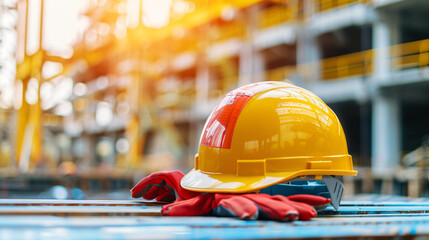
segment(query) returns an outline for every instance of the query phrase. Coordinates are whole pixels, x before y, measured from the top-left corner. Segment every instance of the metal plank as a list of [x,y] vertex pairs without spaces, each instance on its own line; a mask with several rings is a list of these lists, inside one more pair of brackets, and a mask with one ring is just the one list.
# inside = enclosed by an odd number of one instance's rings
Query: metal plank
[[105,206],[0,206],[0,215],[46,215],[69,216],[79,216],[84,215],[88,216],[95,215],[120,215],[143,216],[161,216],[160,212],[161,208],[152,206],[133,207]]
[[43,199],[0,199],[0,206],[159,206],[167,203],[164,202],[148,201],[124,200],[65,200]]
[[341,221],[324,220],[317,218],[313,221],[303,222],[282,223],[269,221],[241,221],[229,218],[197,217],[192,218],[158,217],[131,217],[127,219],[123,217],[112,217],[106,222],[99,218],[66,218],[50,219],[46,225],[42,226],[38,225],[38,219],[22,219],[24,224],[19,224],[20,218],[10,219],[6,217],[0,217],[2,223],[15,223],[15,225],[0,225],[0,239],[214,239],[277,239],[300,238],[356,238],[380,236],[385,237],[396,237],[401,236],[408,237],[414,235],[424,235],[429,236],[428,217],[406,221],[400,220],[384,223],[379,219],[379,224],[369,224],[365,222],[349,224]]
[[310,221],[297,221],[284,223],[268,221],[243,221],[235,218],[217,217],[161,217],[117,216],[84,217],[80,216],[76,217],[40,216],[30,218],[25,216],[0,216],[0,227],[15,227],[19,228],[26,227],[65,227],[69,228],[88,227],[110,227],[149,226],[185,226],[195,228],[234,228],[265,227],[280,224],[287,226],[298,226],[307,227],[330,226],[363,225],[370,226],[396,224],[410,225],[419,224],[429,224],[429,216],[420,216],[400,217],[396,216],[387,218],[371,217],[364,218],[360,217],[355,218],[343,217],[334,218],[330,217],[320,217],[314,218]]
[[29,218],[25,216],[0,216],[0,227],[49,227],[53,226],[58,227],[67,227],[71,228],[82,227],[101,227],[140,226],[184,226],[200,228],[215,227],[264,227],[264,222],[260,221],[243,221],[238,219],[222,217],[223,218],[213,217],[150,217],[122,216],[80,217],[38,216],[36,222],[33,218]]
[[390,206],[342,206],[336,211],[331,207],[326,208],[326,209],[319,212],[319,215],[323,216],[330,215],[363,215],[386,214],[429,214],[429,206],[420,206],[412,205],[406,206],[408,205],[398,206],[392,205]]
[[[159,215],[161,203],[145,201],[106,201],[100,200],[96,201],[84,200],[79,201],[71,200],[64,201],[64,200],[0,200],[0,215],[26,214],[30,215],[41,214],[67,214],[74,215],[85,214],[89,215],[98,213],[125,214],[138,214],[136,215],[154,214]],[[366,202],[362,203],[356,202],[347,202],[342,204],[337,212],[331,207],[319,212],[319,216],[340,215],[363,215],[367,216],[371,215],[402,214],[429,214],[429,203],[387,202],[383,203],[371,202]]]
[[[72,206],[76,205],[85,206],[93,206],[97,205],[104,206],[137,206],[141,205],[148,206],[157,206],[166,204],[166,202],[147,201],[141,200],[66,200],[44,199],[0,199],[0,206],[18,205],[27,206],[45,205]],[[382,202],[370,201],[342,201],[341,206],[429,206],[429,201],[414,201],[410,202],[404,201],[387,201]]]
[[341,206],[429,206],[429,200],[423,200],[421,201],[382,201],[384,202],[376,201],[343,201],[341,202]]
[[[129,216],[150,212],[159,214],[160,207],[152,206],[128,206],[125,201],[115,206],[98,205],[84,206],[74,206],[68,201],[62,206],[12,206],[0,206],[0,211],[4,210],[5,214],[18,210],[25,216],[0,216],[0,239],[144,239],[251,239],[321,238],[348,238],[353,239],[367,237],[390,237],[429,236],[429,208],[428,204],[419,205],[407,203],[345,202],[336,213],[331,207],[325,210],[311,221],[280,222],[268,221],[243,221],[232,218],[200,217],[170,217],[148,216]],[[92,202],[97,205],[102,202]],[[36,215],[28,217],[29,213]]]

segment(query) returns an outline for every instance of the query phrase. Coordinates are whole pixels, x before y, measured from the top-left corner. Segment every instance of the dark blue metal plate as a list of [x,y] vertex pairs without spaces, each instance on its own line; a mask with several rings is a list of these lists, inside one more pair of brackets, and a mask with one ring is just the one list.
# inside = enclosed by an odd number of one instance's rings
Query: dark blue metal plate
[[[103,216],[89,215],[85,217],[59,217],[42,215],[22,216],[11,215],[5,216],[0,216],[0,239],[140,239],[276,239],[299,238],[345,238],[382,237],[397,237],[423,236],[429,237],[429,203],[383,202],[345,202],[337,212],[329,208],[320,213],[318,217],[306,222],[300,221],[285,223],[269,221],[245,221],[229,218],[201,217],[171,217]],[[124,203],[108,207],[103,205],[73,207],[68,205],[63,206],[31,206],[34,213],[34,207],[39,211],[44,208],[54,212],[60,209],[71,211],[75,210],[91,212],[128,209],[127,212],[144,209],[151,209],[151,211],[159,211],[159,207],[153,206],[129,206]],[[8,206],[0,207],[0,209],[14,208],[29,209],[28,206]]]

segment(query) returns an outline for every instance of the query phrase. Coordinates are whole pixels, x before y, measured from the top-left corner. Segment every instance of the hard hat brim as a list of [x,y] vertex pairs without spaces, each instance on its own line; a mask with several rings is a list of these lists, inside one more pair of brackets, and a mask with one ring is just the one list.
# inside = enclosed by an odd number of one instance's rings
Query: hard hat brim
[[336,175],[350,175],[355,176],[358,171],[348,170],[325,170],[327,169],[319,170],[315,169],[284,173],[268,173],[262,176],[240,176],[224,174],[215,174],[193,169],[181,180],[181,186],[187,190],[201,192],[213,192],[236,193],[254,192],[272,185],[286,181],[301,176],[313,176]]

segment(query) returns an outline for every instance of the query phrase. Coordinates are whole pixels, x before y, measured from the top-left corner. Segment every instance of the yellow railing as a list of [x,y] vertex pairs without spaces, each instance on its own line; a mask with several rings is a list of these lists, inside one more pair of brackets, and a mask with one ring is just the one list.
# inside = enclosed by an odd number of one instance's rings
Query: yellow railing
[[[363,76],[371,74],[373,69],[373,60],[374,56],[373,49],[365,51],[359,52],[340,56],[321,60],[320,64],[321,74],[321,79],[326,80],[331,80],[355,76]],[[393,70],[399,70],[408,68],[429,67],[429,39],[428,39],[418,41],[400,44],[389,47],[391,65]]]
[[[288,78],[292,75],[296,73],[296,65],[292,65],[290,66],[286,66],[280,67],[265,71],[248,75],[249,78],[255,78],[259,79],[263,81],[283,81]],[[239,87],[239,76],[236,74],[232,74],[228,76],[223,76],[217,80],[217,86],[212,86],[209,95],[209,99],[216,99],[221,97],[229,92],[235,88]]]
[[292,74],[296,73],[296,66],[283,66],[285,67],[281,67],[269,70],[264,72],[264,80],[267,81],[280,81],[289,78]]
[[298,11],[296,5],[288,4],[290,5],[276,5],[263,10],[259,13],[258,18],[258,27],[261,29],[270,27],[284,23],[289,22],[296,20]]
[[350,4],[357,3],[368,3],[372,0],[314,0],[315,7],[317,12],[322,12],[346,6]]
[[395,70],[408,68],[419,67],[425,67],[429,66],[429,39],[418,41],[412,42],[396,45],[391,47],[391,54],[392,68]]
[[246,33],[245,29],[246,27],[243,21],[235,21],[230,23],[217,26],[211,31],[212,33],[210,37],[212,41],[221,41],[236,38],[241,38],[245,37],[245,33]]
[[343,78],[347,77],[358,76],[363,76],[367,75],[371,73],[373,68],[373,50],[364,51],[326,59],[324,59],[320,62],[321,76],[322,80],[330,80]]

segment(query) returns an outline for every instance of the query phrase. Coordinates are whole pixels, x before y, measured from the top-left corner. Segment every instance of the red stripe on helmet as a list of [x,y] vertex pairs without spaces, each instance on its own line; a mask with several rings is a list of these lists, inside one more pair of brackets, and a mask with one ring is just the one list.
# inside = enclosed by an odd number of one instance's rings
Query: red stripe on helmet
[[258,83],[247,85],[227,93],[209,117],[204,128],[200,144],[205,146],[212,147],[225,148],[229,149],[231,146],[234,129],[239,116],[246,103],[256,94],[263,91],[277,87],[276,85],[269,82]]

